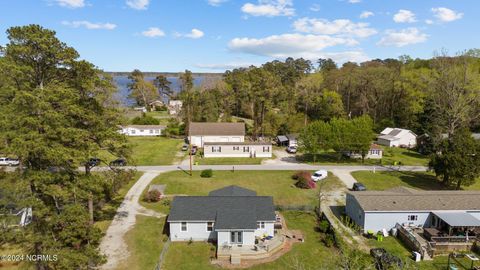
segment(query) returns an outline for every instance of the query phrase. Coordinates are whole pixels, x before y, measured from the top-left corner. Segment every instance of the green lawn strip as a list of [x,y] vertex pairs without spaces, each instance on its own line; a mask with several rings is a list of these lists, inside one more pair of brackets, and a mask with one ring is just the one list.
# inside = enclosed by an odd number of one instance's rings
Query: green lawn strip
[[[362,183],[370,190],[384,190],[400,186],[404,186],[417,189],[428,190],[441,190],[446,188],[443,184],[436,179],[433,173],[425,172],[411,172],[389,171],[378,171],[374,173],[370,171],[356,171],[351,174],[356,180]],[[480,178],[474,185],[462,188],[466,190],[480,190]]]
[[142,172],[136,172],[134,176],[131,181],[130,181],[125,185],[121,188],[119,190],[116,196],[109,202],[105,204],[102,208],[100,212],[101,218],[95,222],[95,226],[100,229],[104,234],[110,225],[117,210],[124,198],[128,191],[137,181],[143,174]]
[[184,140],[161,137],[130,137],[129,141],[132,145],[132,164],[137,165],[171,165],[175,159],[176,155],[180,148]]
[[[296,171],[213,171],[213,178],[200,178],[200,171],[194,171],[191,177],[187,172],[178,171],[161,174],[152,181],[152,184],[166,184],[166,194],[207,195],[210,191],[230,185],[236,185],[254,190],[261,196],[273,196],[275,204],[283,206],[303,206],[301,205],[316,206],[318,203],[317,198],[320,187],[318,183],[316,189],[300,189],[294,186],[295,182],[291,177]],[[323,191],[327,191],[340,188],[343,185],[338,178],[330,174],[328,178],[324,180]],[[141,201],[142,206],[161,212],[168,210],[164,205],[162,201],[155,203],[149,203]]]
[[222,158],[205,158],[195,157],[194,160],[194,164],[203,165],[256,165],[261,164],[261,162],[265,159],[261,158]]
[[336,152],[332,151],[324,152],[319,154],[315,156],[315,162],[313,162],[313,155],[305,155],[299,154],[298,159],[306,163],[312,164],[335,165],[392,165],[396,163],[400,163],[403,165],[408,165],[427,166],[429,161],[428,156],[422,155],[412,150],[401,148],[396,148],[382,147],[384,150],[382,159],[365,159],[363,163],[361,159],[352,159],[344,157],[339,156]]
[[136,224],[125,236],[125,240],[127,244],[130,255],[117,269],[119,270],[124,269],[133,270],[154,269],[158,262],[159,256],[162,250],[164,243],[167,241],[168,237],[164,232],[165,218],[157,218],[138,215],[136,217]]
[[[301,230],[305,237],[305,242],[293,244],[292,250],[273,262],[255,266],[249,269],[259,270],[262,269],[270,270],[277,269],[336,269],[336,264],[337,250],[333,248],[326,248],[320,240],[320,234],[315,231],[315,215],[307,212],[293,211],[282,212],[286,220],[288,228],[293,229]],[[164,268],[168,270],[172,269],[195,270],[219,269],[210,264],[209,259],[214,254],[213,245],[206,243],[172,243],[165,259]]]

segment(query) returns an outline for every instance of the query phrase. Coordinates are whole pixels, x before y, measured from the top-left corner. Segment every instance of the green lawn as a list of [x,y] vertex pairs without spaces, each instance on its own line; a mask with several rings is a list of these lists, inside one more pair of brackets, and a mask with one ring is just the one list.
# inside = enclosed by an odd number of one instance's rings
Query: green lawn
[[195,157],[194,161],[196,165],[197,161],[199,166],[200,165],[256,165],[261,164],[262,160],[265,160],[262,158],[207,158]]
[[315,156],[315,162],[313,162],[313,155],[305,155],[299,154],[298,159],[304,162],[311,164],[336,165],[357,165],[361,164],[372,165],[391,165],[399,163],[403,165],[413,165],[424,166],[428,165],[429,160],[427,156],[422,155],[412,150],[405,149],[401,148],[395,148],[383,147],[384,151],[382,160],[376,159],[365,159],[363,163],[362,163],[361,159],[352,159],[344,157],[339,156],[336,152],[332,151],[326,152],[321,153]]
[[[261,270],[292,269],[337,269],[337,250],[333,248],[326,248],[320,241],[320,237],[319,233],[315,231],[315,217],[312,213],[293,211],[285,211],[283,214],[290,229],[296,229],[300,230],[304,233],[305,239],[305,243],[297,243],[293,245],[292,250],[275,261],[270,263],[258,265],[248,269]],[[211,265],[209,261],[210,257],[214,255],[215,248],[212,244],[204,243],[172,243],[165,259],[164,269],[198,270],[219,269],[218,267]]]
[[168,237],[164,232],[165,218],[160,218],[148,217],[137,215],[136,218],[136,223],[133,229],[130,230],[125,236],[125,240],[131,255],[116,269],[119,270],[126,269],[133,270],[154,269],[158,262],[159,256],[162,250],[164,243],[167,241]]
[[115,197],[111,201],[104,205],[102,209],[99,214],[101,215],[101,219],[95,222],[95,226],[100,229],[104,234],[110,225],[117,210],[117,209],[123,200],[125,196],[128,191],[137,181],[143,174],[142,172],[136,172],[134,176],[131,181],[130,181],[120,189]]
[[[207,195],[211,191],[229,185],[236,185],[257,191],[257,195],[262,195],[273,196],[275,205],[292,206],[306,205],[313,206],[317,205],[317,200],[319,185],[317,185],[317,189],[300,189],[294,186],[295,181],[291,177],[296,171],[213,171],[213,178],[200,178],[200,171],[194,171],[192,176],[183,171],[176,171],[162,174],[153,180],[151,184],[166,184],[166,194],[173,194],[200,195]],[[337,189],[343,186],[339,179],[331,174],[325,181],[323,187],[324,191]],[[148,208],[161,212],[169,209],[160,202],[156,203],[147,203],[142,201],[141,204]]]
[[[352,176],[358,181],[362,183],[370,190],[384,190],[400,186],[405,186],[407,187],[425,190],[435,190],[446,189],[434,176],[432,173],[424,172],[410,172],[388,171],[378,171],[374,173],[370,171],[358,171],[352,172]],[[468,187],[463,188],[467,190],[480,190],[480,180],[477,180],[475,184]]]

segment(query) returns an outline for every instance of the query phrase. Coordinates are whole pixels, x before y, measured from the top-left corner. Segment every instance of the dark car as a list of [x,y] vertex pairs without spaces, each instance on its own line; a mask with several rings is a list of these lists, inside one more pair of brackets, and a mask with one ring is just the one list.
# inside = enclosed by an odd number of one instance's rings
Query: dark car
[[366,191],[367,189],[364,184],[357,182],[358,183],[354,183],[353,186],[352,190],[355,191]]
[[110,162],[110,166],[126,166],[127,164],[127,163],[126,159],[122,158],[119,158],[115,160]]
[[183,151],[187,151],[189,147],[187,144],[184,144],[181,149]]
[[85,165],[89,167],[94,167],[100,165],[101,161],[101,159],[94,157],[95,158],[90,158],[89,161],[87,161]]

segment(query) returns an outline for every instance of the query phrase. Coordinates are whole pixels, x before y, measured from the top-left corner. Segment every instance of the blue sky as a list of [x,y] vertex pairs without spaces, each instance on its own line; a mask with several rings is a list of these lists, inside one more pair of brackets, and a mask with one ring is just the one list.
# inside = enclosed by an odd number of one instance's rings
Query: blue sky
[[60,39],[77,49],[82,57],[106,71],[130,71],[137,68],[143,71],[182,71],[186,69],[199,72],[222,72],[226,69],[253,64],[257,65],[275,59],[283,59],[288,56],[314,59],[330,57],[340,63],[347,61],[359,62],[376,58],[394,58],[406,54],[413,57],[430,58],[437,50],[446,49],[452,54],[467,49],[480,47],[480,36],[477,29],[480,24],[480,1],[467,0],[268,0],[40,0],[0,0],[0,45],[7,42],[6,29],[12,26],[36,23],[56,31]]

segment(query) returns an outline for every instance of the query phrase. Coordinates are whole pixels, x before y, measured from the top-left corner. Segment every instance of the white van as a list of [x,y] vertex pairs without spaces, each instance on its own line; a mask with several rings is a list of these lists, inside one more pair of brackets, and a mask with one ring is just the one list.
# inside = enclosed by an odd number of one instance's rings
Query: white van
[[19,161],[18,159],[14,159],[5,157],[0,157],[0,166],[17,166],[19,165]]

